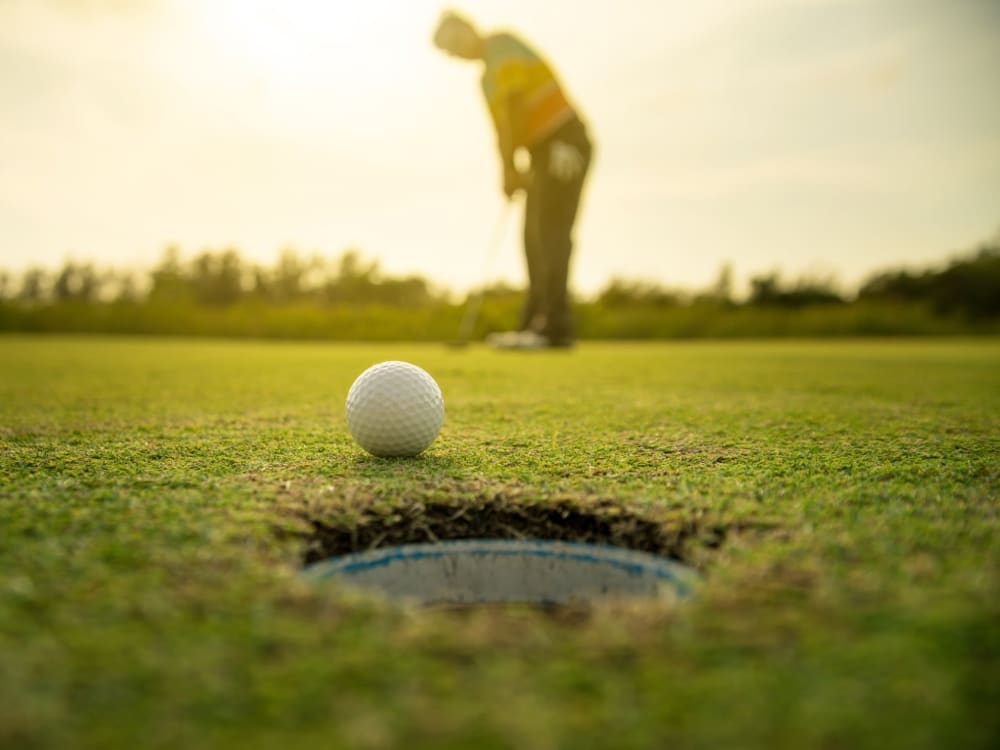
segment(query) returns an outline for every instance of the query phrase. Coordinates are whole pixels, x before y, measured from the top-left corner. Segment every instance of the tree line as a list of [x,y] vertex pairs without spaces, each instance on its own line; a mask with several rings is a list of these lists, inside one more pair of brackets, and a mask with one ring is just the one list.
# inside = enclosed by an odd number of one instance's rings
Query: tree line
[[444,301],[446,294],[434,288],[429,281],[418,276],[395,277],[383,274],[377,261],[366,261],[357,251],[349,250],[333,261],[318,255],[307,256],[290,249],[283,250],[272,267],[248,263],[236,249],[202,252],[187,260],[183,259],[178,247],[168,247],[158,264],[147,275],[115,270],[100,270],[91,263],[68,261],[60,269],[51,272],[39,267],[31,268],[21,276],[19,283],[11,273],[0,271],[0,298],[10,303],[37,304],[55,302],[100,303],[137,303],[222,306],[251,301],[269,304],[375,304],[405,307],[415,307]]
[[[270,305],[374,305],[409,308],[449,304],[451,292],[418,275],[394,276],[382,272],[378,261],[366,260],[357,250],[349,250],[334,259],[284,249],[271,267],[247,262],[236,249],[204,251],[185,261],[177,247],[169,247],[149,274],[97,269],[93,264],[69,261],[55,271],[32,267],[18,278],[0,270],[0,298],[4,303],[33,305],[58,302],[225,306],[249,302]],[[929,305],[935,312],[984,319],[1000,316],[1000,234],[937,268],[883,270],[868,277],[852,295],[839,290],[833,278],[803,278],[787,281],[776,271],[751,277],[749,295],[740,301],[734,297],[731,267],[725,266],[710,289],[694,291],[671,288],[661,284],[613,278],[597,293],[592,304],[609,309],[634,308],[668,308],[703,304],[797,309],[819,305],[843,305],[859,302],[913,303]],[[479,291],[492,298],[516,295],[519,291],[501,283]]]
[[[236,250],[204,251],[186,259],[172,246],[149,273],[132,273],[71,261],[53,271],[35,267],[20,275],[0,271],[0,331],[194,335],[347,340],[447,340],[455,335],[466,300],[418,275],[394,276],[353,249],[331,259],[285,249],[271,266],[250,263]],[[580,338],[623,339],[715,337],[991,334],[1000,333],[1000,232],[996,237],[936,267],[919,270],[893,269],[872,274],[852,292],[844,292],[832,278],[805,277],[788,280],[774,272],[752,276],[747,294],[735,295],[731,267],[723,267],[714,283],[704,290],[686,290],[655,283],[617,278],[609,280],[595,296],[576,302]],[[468,293],[483,295],[476,336],[515,326],[523,291],[504,283],[494,283]]]

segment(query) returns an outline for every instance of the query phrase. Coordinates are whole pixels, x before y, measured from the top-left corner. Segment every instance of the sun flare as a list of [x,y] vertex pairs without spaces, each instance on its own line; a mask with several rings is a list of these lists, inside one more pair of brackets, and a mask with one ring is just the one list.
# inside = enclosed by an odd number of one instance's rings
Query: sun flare
[[340,76],[349,70],[353,79],[366,76],[366,71],[377,73],[382,69],[370,62],[383,56],[379,53],[400,44],[412,44],[414,39],[424,39],[433,17],[432,4],[411,0],[365,0],[361,2],[346,2],[342,0],[219,0],[194,6],[209,37],[224,48],[224,59],[235,69],[258,77],[272,84],[293,88],[313,85],[317,79]]

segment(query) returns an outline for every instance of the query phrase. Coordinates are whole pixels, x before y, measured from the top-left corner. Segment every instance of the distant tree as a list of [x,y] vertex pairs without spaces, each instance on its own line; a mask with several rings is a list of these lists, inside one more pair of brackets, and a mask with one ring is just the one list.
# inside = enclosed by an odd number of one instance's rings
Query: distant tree
[[881,272],[871,277],[862,285],[858,295],[859,299],[898,302],[921,302],[929,304],[939,313],[954,313],[980,319],[1000,317],[1000,236],[981,245],[970,254],[953,259],[944,269],[935,271],[909,272],[905,270]]
[[873,299],[888,300],[896,302],[909,302],[929,299],[930,293],[930,284],[925,274],[913,274],[904,270],[899,271],[885,271],[879,272],[868,278],[862,285],[858,294],[858,299]]
[[24,302],[35,303],[43,301],[48,297],[49,286],[48,275],[44,269],[35,267],[30,269],[25,272],[22,278],[21,287],[18,294],[18,299]]
[[596,301],[599,305],[609,308],[648,307],[673,307],[681,303],[682,299],[680,294],[651,282],[630,281],[617,278],[613,278],[608,283],[598,294]]
[[12,292],[12,278],[10,273],[3,269],[0,273],[0,300],[6,300]]
[[470,290],[469,295],[473,294],[482,295],[484,299],[511,300],[519,300],[523,297],[524,289],[520,288],[503,281],[498,281],[486,285],[478,289]]
[[322,258],[318,256],[306,259],[292,249],[285,249],[280,254],[274,268],[270,269],[259,266],[253,268],[251,290],[256,297],[280,304],[300,301],[313,296],[319,283],[317,277],[322,271],[325,264]]
[[355,303],[361,301],[364,289],[371,284],[371,278],[377,269],[377,263],[373,263],[368,268],[363,266],[360,255],[356,250],[348,250],[343,253],[328,273],[321,286],[321,292],[325,302],[332,304]]
[[731,303],[733,298],[733,271],[731,263],[726,263],[722,265],[715,281],[709,291],[709,295],[713,299],[726,304]]
[[751,293],[747,304],[753,306],[772,306],[790,308],[800,308],[812,305],[827,304],[844,304],[844,298],[834,290],[832,280],[803,278],[788,286],[783,285],[777,272],[754,276],[750,279]]
[[415,307],[431,303],[438,299],[427,279],[414,275],[399,278],[389,277],[381,273],[378,261],[365,261],[357,250],[348,250],[341,255],[333,272],[328,274],[321,286],[321,297],[330,304],[350,304],[354,305],[373,304],[401,307]]
[[141,295],[136,277],[133,273],[126,271],[120,272],[114,272],[113,271],[106,285],[114,290],[109,296],[114,302],[131,303],[135,303],[141,300]]
[[68,260],[56,275],[52,289],[53,297],[58,301],[74,301],[89,302],[98,300],[101,287],[101,279],[91,264],[79,264]]
[[708,304],[728,306],[733,305],[733,273],[731,264],[725,263],[721,267],[715,280],[706,290],[696,293],[693,297],[692,301],[697,304]]
[[413,275],[402,278],[387,278],[376,283],[374,287],[376,300],[386,305],[402,307],[419,307],[431,303],[434,299],[429,282],[418,276]]
[[228,249],[219,253],[206,251],[196,256],[191,265],[189,273],[196,300],[202,304],[223,306],[232,304],[238,301],[244,292],[244,272],[242,259],[236,249]]
[[340,257],[335,274],[327,279],[325,286],[325,296],[330,303],[362,303],[371,300],[371,289],[379,272],[379,264],[376,260],[367,263],[363,261],[359,252],[353,249],[344,252]]
[[279,302],[293,301],[304,295],[305,289],[305,281],[310,269],[310,264],[299,257],[295,251],[290,249],[282,252],[271,274],[271,298]]
[[163,302],[175,302],[193,299],[193,291],[189,282],[185,277],[185,273],[182,265],[179,247],[171,245],[166,248],[159,263],[150,274],[150,285],[149,298],[154,301]]
[[935,283],[933,297],[935,306],[942,311],[960,311],[969,317],[980,318],[994,318],[1000,316],[1000,244],[981,247],[975,255],[966,261],[955,261],[941,273]]

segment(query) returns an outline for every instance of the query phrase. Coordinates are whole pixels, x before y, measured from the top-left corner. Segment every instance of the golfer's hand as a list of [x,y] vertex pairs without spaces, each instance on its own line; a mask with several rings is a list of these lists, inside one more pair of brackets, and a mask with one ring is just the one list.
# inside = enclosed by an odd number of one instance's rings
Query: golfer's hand
[[530,181],[530,174],[520,172],[515,169],[507,169],[504,173],[504,177],[503,192],[509,200],[520,190],[526,190]]
[[561,141],[557,141],[552,144],[549,154],[548,170],[550,175],[560,182],[569,182],[580,177],[584,171],[585,163],[583,154],[573,145]]

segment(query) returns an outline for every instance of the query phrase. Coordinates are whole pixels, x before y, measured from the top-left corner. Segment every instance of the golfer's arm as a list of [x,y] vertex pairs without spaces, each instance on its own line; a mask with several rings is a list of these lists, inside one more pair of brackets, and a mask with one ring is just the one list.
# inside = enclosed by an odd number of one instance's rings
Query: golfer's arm
[[515,171],[513,132],[508,113],[509,109],[505,107],[494,113],[494,120],[497,133],[498,144],[502,165],[505,172]]

